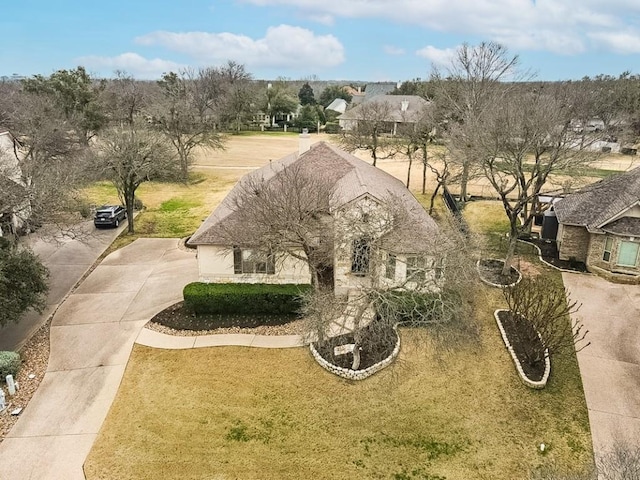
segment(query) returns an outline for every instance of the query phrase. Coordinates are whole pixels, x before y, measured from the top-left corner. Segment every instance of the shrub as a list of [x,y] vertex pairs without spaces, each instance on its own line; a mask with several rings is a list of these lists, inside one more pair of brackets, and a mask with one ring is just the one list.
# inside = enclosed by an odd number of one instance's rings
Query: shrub
[[6,376],[9,375],[16,376],[20,367],[21,361],[20,356],[17,352],[9,351],[0,351],[0,379],[5,380]]
[[196,314],[230,314],[253,315],[282,315],[296,313],[300,310],[302,302],[302,295],[310,289],[310,285],[294,284],[241,284],[233,283],[211,284],[195,282],[185,286],[183,293],[185,307]]
[[325,126],[325,133],[329,134],[333,134],[340,133],[342,129],[341,128],[337,122],[327,122]]
[[144,205],[142,201],[137,197],[135,197],[134,200],[134,210],[140,211],[141,210],[144,208]]

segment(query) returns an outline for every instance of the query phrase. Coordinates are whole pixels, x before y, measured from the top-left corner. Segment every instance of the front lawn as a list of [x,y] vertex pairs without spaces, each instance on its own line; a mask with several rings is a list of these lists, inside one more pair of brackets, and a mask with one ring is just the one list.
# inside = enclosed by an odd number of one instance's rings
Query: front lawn
[[[556,359],[548,388],[536,392],[520,383],[493,321],[492,311],[501,305],[499,292],[483,286],[478,299],[481,324],[480,344],[463,345],[451,350],[436,349],[417,331],[401,330],[403,345],[398,363],[359,384],[338,378],[318,367],[306,348],[277,350],[225,347],[170,351],[135,346],[117,397],[85,465],[87,479],[223,478],[254,479],[333,479],[356,478],[404,479],[525,479],[532,468],[551,463],[577,470],[592,463],[591,441],[581,383],[574,356]],[[544,455],[537,450],[543,441],[548,446]]]

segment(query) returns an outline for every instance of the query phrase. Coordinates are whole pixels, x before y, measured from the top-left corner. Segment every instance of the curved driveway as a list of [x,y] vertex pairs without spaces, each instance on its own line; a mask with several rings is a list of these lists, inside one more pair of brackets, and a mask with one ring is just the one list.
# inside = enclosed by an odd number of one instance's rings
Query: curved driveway
[[573,318],[582,320],[589,332],[588,339],[592,344],[577,354],[585,393],[594,448],[597,456],[611,449],[617,441],[626,441],[633,445],[640,445],[640,286],[613,284],[597,276],[563,273],[563,281],[572,298],[583,305]]
[[36,393],[12,430],[0,445],[0,479],[45,479],[84,480],[82,466],[112,403],[120,383],[134,342],[144,324],[157,312],[181,299],[183,286],[197,279],[197,265],[194,252],[181,250],[176,239],[139,239],[130,245],[109,255],[62,304],[53,318],[51,330],[51,351],[47,371]]

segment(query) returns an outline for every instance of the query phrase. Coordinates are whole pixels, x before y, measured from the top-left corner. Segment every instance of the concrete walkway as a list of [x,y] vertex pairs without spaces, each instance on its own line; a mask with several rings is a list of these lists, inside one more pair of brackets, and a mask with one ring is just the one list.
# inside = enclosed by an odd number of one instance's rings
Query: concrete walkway
[[206,347],[225,346],[239,346],[263,348],[290,348],[308,345],[309,341],[300,335],[288,335],[272,336],[248,334],[223,334],[192,336],[180,336],[168,335],[145,328],[143,328],[137,338],[136,343],[146,346],[165,349],[186,349]]
[[36,393],[12,430],[0,445],[0,479],[45,479],[84,480],[83,465],[117,392],[134,342],[142,328],[153,315],[181,299],[183,286],[197,279],[197,265],[194,252],[179,250],[177,239],[139,239],[132,244],[109,255],[62,304],[51,321],[51,351],[47,371]]
[[588,338],[591,344],[577,355],[585,393],[595,454],[600,455],[610,450],[617,441],[626,441],[633,445],[640,445],[640,286],[613,284],[597,276],[562,273],[563,281],[572,299],[583,305],[573,318],[580,319],[589,331]]

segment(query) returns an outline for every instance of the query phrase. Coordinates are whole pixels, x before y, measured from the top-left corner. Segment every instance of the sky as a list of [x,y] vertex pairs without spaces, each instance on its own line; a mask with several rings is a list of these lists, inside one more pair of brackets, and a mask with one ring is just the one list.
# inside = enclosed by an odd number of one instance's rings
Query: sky
[[457,48],[463,44],[476,45],[484,41],[495,41],[507,47],[510,53],[519,56],[521,66],[540,80],[565,80],[605,74],[617,76],[623,72],[640,73],[640,0],[173,0],[109,0],[100,2],[83,0],[21,0],[4,3],[0,20],[0,76],[50,74],[59,69],[69,69],[81,65],[96,77],[111,77],[117,69],[141,79],[157,79],[165,72],[191,67],[220,66],[230,60],[243,64],[256,79],[274,79],[281,77],[292,79],[399,81],[428,78],[434,67],[445,70]]

